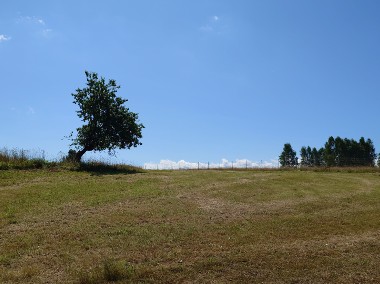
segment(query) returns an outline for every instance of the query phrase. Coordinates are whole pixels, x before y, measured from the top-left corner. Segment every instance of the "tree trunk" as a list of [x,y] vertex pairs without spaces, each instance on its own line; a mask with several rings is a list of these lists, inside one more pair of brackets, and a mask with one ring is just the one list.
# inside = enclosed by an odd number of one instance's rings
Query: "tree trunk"
[[78,163],[80,162],[82,157],[85,153],[86,152],[89,150],[85,147],[85,148],[77,152],[75,158]]

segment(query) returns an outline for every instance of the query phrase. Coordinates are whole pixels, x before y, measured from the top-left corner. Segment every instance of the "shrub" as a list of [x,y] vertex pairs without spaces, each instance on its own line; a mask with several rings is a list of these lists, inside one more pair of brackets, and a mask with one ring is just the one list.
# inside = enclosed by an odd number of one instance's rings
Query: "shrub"
[[121,280],[130,279],[132,278],[135,272],[133,266],[124,261],[107,260],[103,262],[103,270],[101,271],[99,267],[96,271],[88,272],[81,272],[79,275],[79,284],[91,284],[104,283],[104,281],[111,282],[116,282]]
[[17,169],[40,169],[46,167],[50,165],[43,157],[45,152],[37,151],[33,151],[33,152],[21,149],[14,148],[10,150],[5,148],[0,150],[0,170]]
[[108,260],[104,262],[104,279],[107,281],[118,281],[124,279],[129,279],[134,274],[134,270],[132,266],[131,266],[127,263],[123,261],[119,261],[119,262]]

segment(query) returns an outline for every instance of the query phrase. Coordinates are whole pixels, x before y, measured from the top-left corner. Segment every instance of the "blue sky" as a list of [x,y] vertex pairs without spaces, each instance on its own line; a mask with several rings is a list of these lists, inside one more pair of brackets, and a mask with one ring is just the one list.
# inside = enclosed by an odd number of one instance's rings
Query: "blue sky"
[[358,139],[362,136],[372,139],[378,152],[380,148],[378,111],[380,99],[380,2],[376,0],[353,1],[347,0],[295,1],[216,0],[108,1],[25,1],[16,0],[3,2],[0,12],[0,89],[1,147],[45,150],[49,157],[54,158],[68,151],[70,142],[62,138],[81,125],[71,95],[77,88],[85,86],[85,70],[96,72],[107,79],[114,79],[121,87],[118,94],[128,99],[130,110],[138,113],[145,127],[141,147],[117,152],[117,160],[141,165],[166,161],[171,164],[179,161],[220,163],[245,159],[268,162],[278,158],[284,143],[290,143],[297,152],[305,145],[321,147],[330,135]]

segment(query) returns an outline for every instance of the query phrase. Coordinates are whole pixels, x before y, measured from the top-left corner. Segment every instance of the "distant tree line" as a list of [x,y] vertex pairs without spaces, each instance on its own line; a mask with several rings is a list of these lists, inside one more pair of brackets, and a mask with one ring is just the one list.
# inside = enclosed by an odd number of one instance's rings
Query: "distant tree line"
[[[328,167],[363,166],[367,166],[371,167],[375,166],[376,155],[374,146],[371,139],[366,140],[362,137],[357,141],[353,139],[342,138],[338,137],[330,137],[323,147],[319,149],[309,146],[300,148],[300,165],[304,167],[319,167],[323,166]],[[295,167],[299,165],[298,158],[290,143],[286,143],[279,158],[280,165],[283,167]]]

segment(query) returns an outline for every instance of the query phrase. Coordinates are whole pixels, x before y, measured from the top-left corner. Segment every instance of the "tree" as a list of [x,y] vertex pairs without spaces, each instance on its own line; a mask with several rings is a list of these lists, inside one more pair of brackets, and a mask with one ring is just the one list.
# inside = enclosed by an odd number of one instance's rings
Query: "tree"
[[375,162],[377,155],[375,152],[375,149],[372,140],[368,138],[365,142],[363,137],[361,137],[359,141],[359,146],[361,150],[361,158],[364,166],[375,166]]
[[324,149],[322,148],[318,150],[314,147],[312,149],[309,145],[308,147],[303,146],[301,149],[300,154],[301,162],[301,166],[306,167],[318,167],[323,165],[323,157]]
[[304,167],[313,166],[312,155],[312,151],[310,147],[311,146],[305,147],[305,146],[301,148],[300,154],[301,162],[301,166],[306,166]]
[[335,166],[336,166],[336,154],[335,139],[331,136],[330,136],[325,144],[325,147],[323,155],[323,159],[328,167]]
[[362,136],[358,142],[353,139],[343,139],[338,136],[337,138],[330,137],[326,143],[323,154],[323,159],[327,166],[337,166],[341,167],[346,166],[374,166],[377,155],[376,156],[375,149],[373,143],[370,139],[365,140]]
[[292,147],[290,143],[286,143],[280,156],[279,157],[279,161],[282,167],[294,167],[298,165],[298,158],[296,157],[296,153],[292,148]]
[[306,147],[302,147],[300,152],[301,166],[312,167],[326,166],[328,167],[363,166],[368,166],[373,167],[376,163],[376,158],[379,157],[376,164],[380,165],[380,157],[376,154],[372,139],[365,140],[363,136],[357,141],[353,139],[341,138],[338,136],[335,138],[331,136],[328,139],[324,147],[317,150],[317,148]]
[[324,165],[323,155],[324,153],[324,148],[320,148],[318,151],[314,146],[311,154],[312,166],[318,167]]
[[80,89],[78,88],[72,95],[74,99],[73,103],[79,106],[77,113],[79,118],[85,123],[82,127],[77,128],[77,137],[72,139],[72,145],[78,149],[75,156],[76,160],[79,162],[84,154],[88,151],[99,151],[108,150],[109,154],[112,154],[116,148],[122,149],[136,147],[142,144],[139,140],[142,136],[141,132],[144,127],[142,123],[138,123],[138,114],[131,112],[124,104],[129,100],[116,96],[116,92],[121,87],[116,84],[115,80],[109,80],[107,84],[103,76],[99,79],[97,73],[90,72],[86,71],[85,74],[87,78],[87,87]]

